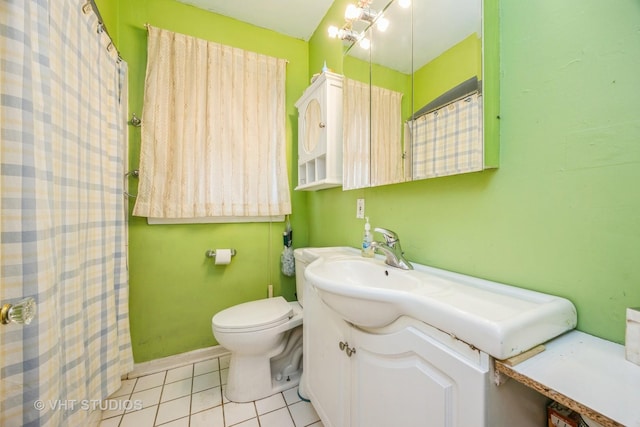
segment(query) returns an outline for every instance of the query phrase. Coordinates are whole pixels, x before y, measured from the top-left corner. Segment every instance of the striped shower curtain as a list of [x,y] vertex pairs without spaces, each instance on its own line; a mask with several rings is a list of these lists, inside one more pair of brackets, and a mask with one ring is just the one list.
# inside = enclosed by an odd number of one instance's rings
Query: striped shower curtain
[[126,136],[126,64],[118,59],[106,33],[98,31],[98,20],[90,7],[83,7],[84,0],[30,1],[0,0],[0,253],[0,301],[6,304],[31,295],[37,302],[37,315],[30,325],[0,325],[0,425],[5,427],[22,426],[85,426],[97,424],[101,400],[119,388],[121,375],[132,368],[128,318],[128,282],[126,240],[126,207],[123,195]]

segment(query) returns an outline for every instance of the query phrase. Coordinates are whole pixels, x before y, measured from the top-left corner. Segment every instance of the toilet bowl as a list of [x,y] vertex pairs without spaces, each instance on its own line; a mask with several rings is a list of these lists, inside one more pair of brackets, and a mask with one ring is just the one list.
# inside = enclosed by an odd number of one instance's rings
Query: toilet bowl
[[228,399],[235,402],[247,402],[263,398],[298,384],[302,369],[302,309],[298,302],[287,302],[282,296],[239,304],[218,313],[212,319],[213,333],[218,343],[231,352],[230,363],[225,394]]
[[213,316],[212,321],[213,334],[220,345],[230,351],[231,355],[225,395],[232,402],[248,402],[261,399],[298,385],[302,376],[302,336],[304,273],[306,266],[321,256],[338,251],[347,254],[353,254],[356,250],[349,248],[302,248],[294,250],[296,273],[296,289],[298,301],[288,302],[282,297],[269,298],[243,303],[223,310]]

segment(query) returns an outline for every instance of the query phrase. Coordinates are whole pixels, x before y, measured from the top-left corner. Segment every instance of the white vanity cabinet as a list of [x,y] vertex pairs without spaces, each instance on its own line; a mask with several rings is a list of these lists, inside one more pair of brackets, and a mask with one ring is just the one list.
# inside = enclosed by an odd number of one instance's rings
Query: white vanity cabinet
[[349,418],[351,397],[350,383],[351,361],[345,351],[341,349],[340,342],[349,344],[351,329],[350,325],[338,317],[332,314],[331,309],[324,305],[314,288],[307,282],[304,291],[303,350],[303,368],[306,390],[313,405],[323,421],[325,427],[350,426]]
[[298,184],[295,190],[305,190],[309,191],[341,186],[342,182],[343,159],[342,146],[342,76],[331,72],[324,72],[315,79],[295,105],[298,110]]
[[369,333],[354,327],[340,318],[322,302],[311,285],[305,291],[304,345],[306,386],[311,401],[326,427],[451,426],[486,426],[485,394],[489,380],[489,357],[485,354],[467,347],[465,355],[439,342],[408,322],[396,322],[395,327],[378,333]]
[[403,426],[407,427],[432,426],[483,426],[486,413],[484,403],[488,378],[488,357],[476,357],[475,362],[440,344],[413,326],[403,324],[397,331],[378,335],[364,332],[356,328],[352,329],[352,339],[356,352],[352,357],[351,387],[353,400],[350,426]]
[[383,328],[365,332],[345,321],[323,302],[312,284],[308,280],[305,286],[305,305],[303,328],[305,390],[325,427],[509,427],[513,426],[528,427],[544,425],[546,418],[544,397],[515,382],[499,385],[494,384],[493,360],[489,355],[450,335],[415,319],[403,317]]

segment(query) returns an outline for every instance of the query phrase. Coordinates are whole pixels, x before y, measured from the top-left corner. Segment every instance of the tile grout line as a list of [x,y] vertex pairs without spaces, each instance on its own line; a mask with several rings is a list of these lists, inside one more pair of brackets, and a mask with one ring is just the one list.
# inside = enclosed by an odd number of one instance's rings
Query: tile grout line
[[189,410],[187,420],[187,425],[190,427],[191,425],[191,419],[193,404],[193,393],[195,378],[195,363],[191,363],[191,384],[190,391],[191,389],[190,399]]
[[164,390],[166,378],[167,378],[168,370],[165,370],[163,379],[161,392],[158,404],[155,413],[153,424],[153,426],[156,426],[158,416]]
[[218,358],[218,371],[220,384],[221,402],[222,417],[223,423],[223,427],[227,426],[225,413],[224,406],[225,405],[224,400],[225,398],[224,393],[222,390],[222,372],[220,358]]

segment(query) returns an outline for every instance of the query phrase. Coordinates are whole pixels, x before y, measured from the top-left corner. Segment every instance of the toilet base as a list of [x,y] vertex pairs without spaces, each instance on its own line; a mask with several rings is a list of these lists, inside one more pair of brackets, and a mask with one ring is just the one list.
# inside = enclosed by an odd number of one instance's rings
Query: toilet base
[[287,389],[296,387],[299,383],[302,372],[302,328],[298,327],[291,331],[278,349],[274,352],[276,356],[237,355],[233,353],[231,355],[225,395],[231,402],[249,402],[262,399]]

